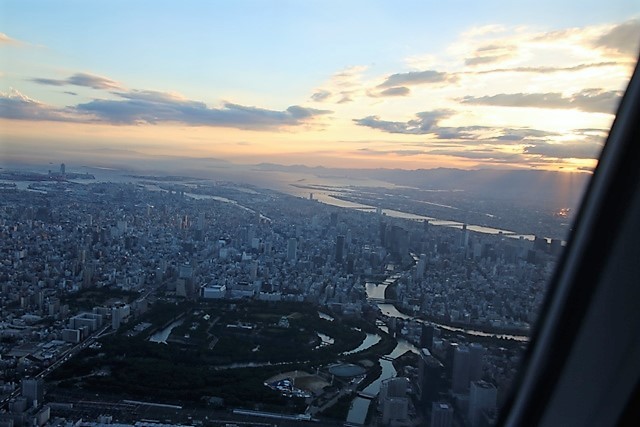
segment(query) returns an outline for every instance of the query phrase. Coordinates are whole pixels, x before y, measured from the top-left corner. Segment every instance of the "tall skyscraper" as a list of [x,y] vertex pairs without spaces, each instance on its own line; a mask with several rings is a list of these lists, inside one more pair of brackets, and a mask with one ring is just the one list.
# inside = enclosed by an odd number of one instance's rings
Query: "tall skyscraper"
[[497,391],[495,386],[485,381],[475,381],[471,383],[469,399],[469,406],[468,415],[470,427],[480,427],[483,411],[490,413],[496,411]]
[[427,412],[431,405],[437,398],[443,387],[443,383],[444,367],[440,361],[431,355],[430,351],[424,347],[421,351],[419,365],[419,381],[418,388],[420,400],[424,411]]
[[202,231],[204,230],[205,226],[205,214],[206,213],[202,212],[200,214],[199,212],[197,223],[197,230]]
[[293,237],[289,238],[287,246],[287,260],[292,263],[294,263],[297,259],[297,239]]
[[435,402],[432,404],[431,415],[431,427],[451,427],[453,422],[453,407],[449,403],[443,402]]
[[342,262],[344,251],[345,236],[341,235],[338,235],[336,241],[335,258],[336,262]]
[[452,388],[453,392],[459,394],[463,394],[467,392],[469,388],[470,360],[470,353],[468,347],[460,344],[455,350],[453,359]]
[[469,235],[469,231],[465,222],[462,227],[460,239],[460,246],[464,248],[468,247]]
[[418,279],[422,279],[426,270],[427,261],[426,254],[421,254],[416,266],[416,278]]
[[420,344],[421,348],[425,348],[431,350],[433,341],[434,331],[434,325],[422,324],[421,331]]
[[472,343],[469,347],[469,351],[470,355],[469,360],[469,377],[470,381],[477,381],[482,378],[483,370],[483,366],[484,348],[481,344],[477,343]]
[[388,379],[382,382],[379,397],[379,404],[382,408],[382,421],[383,425],[388,425],[392,423],[406,423],[409,419],[408,411],[409,405],[409,400],[407,393],[409,383],[407,378],[398,377]]
[[28,406],[36,406],[43,402],[44,394],[44,384],[42,379],[22,379],[22,396],[26,398]]
[[347,256],[347,274],[353,274],[354,272],[355,259],[355,255],[353,253],[349,253]]

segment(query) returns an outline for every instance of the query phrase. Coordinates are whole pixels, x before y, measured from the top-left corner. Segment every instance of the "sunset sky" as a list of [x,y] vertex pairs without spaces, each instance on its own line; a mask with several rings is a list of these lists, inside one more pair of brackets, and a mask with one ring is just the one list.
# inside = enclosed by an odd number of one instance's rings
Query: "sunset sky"
[[223,159],[246,165],[265,162],[346,167],[431,168],[436,167],[588,170],[592,169],[636,61],[640,39],[640,2],[635,1],[258,1],[0,1],[0,161],[112,163],[120,159],[183,157]]

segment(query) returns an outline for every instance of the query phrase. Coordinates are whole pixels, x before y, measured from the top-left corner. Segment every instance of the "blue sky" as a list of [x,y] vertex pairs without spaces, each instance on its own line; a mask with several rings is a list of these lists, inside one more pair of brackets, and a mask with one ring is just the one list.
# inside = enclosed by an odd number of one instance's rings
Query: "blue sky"
[[[2,146],[7,156],[28,156],[27,147],[54,147],[74,151],[124,146],[141,155],[176,154],[176,144],[188,155],[220,157],[247,163],[265,156],[288,163],[339,165],[346,155],[352,165],[364,167],[392,161],[403,167],[450,165],[466,167],[545,167],[592,168],[597,154],[593,140],[603,135],[575,132],[591,126],[601,131],[610,125],[615,104],[630,75],[640,29],[640,5],[635,1],[598,2],[414,1],[184,1],[5,1],[0,2],[0,32],[5,35],[0,47],[0,88],[6,100],[0,106]],[[587,139],[593,154],[570,159],[565,150]],[[504,145],[515,131],[532,130],[516,144]],[[541,158],[540,147],[551,147],[565,156]],[[541,98],[551,100],[550,108],[538,103]],[[636,40],[624,41],[620,34],[636,36]],[[617,50],[615,43],[632,45]],[[43,134],[33,129],[36,121]]]

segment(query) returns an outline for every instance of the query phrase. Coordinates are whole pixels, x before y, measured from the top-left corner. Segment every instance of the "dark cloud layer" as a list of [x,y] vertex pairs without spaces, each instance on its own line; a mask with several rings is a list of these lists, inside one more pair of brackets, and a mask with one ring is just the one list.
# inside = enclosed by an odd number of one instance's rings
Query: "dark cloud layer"
[[513,107],[527,107],[560,109],[575,109],[587,112],[594,112],[611,114],[615,113],[616,108],[622,95],[622,91],[607,91],[600,89],[586,89],[568,96],[556,92],[542,93],[523,93],[501,94],[479,97],[467,96],[459,100],[461,103]]
[[30,99],[16,91],[0,95],[0,117],[12,119],[68,121],[79,122],[98,122],[114,124],[135,124],[182,123],[188,125],[222,127],[230,127],[242,129],[273,129],[285,126],[295,126],[307,123],[315,117],[331,113],[330,111],[307,108],[300,106],[291,106],[283,111],[271,110],[250,106],[245,106],[227,102],[220,108],[209,108],[204,103],[186,99],[162,92],[146,91],[114,92],[120,99],[98,99],[64,109],[57,109]]

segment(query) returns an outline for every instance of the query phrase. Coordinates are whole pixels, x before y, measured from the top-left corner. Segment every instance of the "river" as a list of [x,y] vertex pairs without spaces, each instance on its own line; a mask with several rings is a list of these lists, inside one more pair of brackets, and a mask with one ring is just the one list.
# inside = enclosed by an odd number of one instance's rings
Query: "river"
[[[431,225],[462,229],[463,223],[456,221],[447,220],[390,209],[381,209],[382,213],[389,217],[399,218],[418,221],[428,220]],[[375,212],[377,207],[369,205],[347,201],[335,197],[331,194],[320,192],[313,192],[314,199],[322,203],[343,208]],[[504,235],[508,237],[518,238],[522,237],[528,240],[534,240],[536,236],[518,234],[512,231],[470,224],[467,227],[468,230],[485,234]],[[337,189],[334,194],[339,192]],[[300,196],[294,192],[295,195]]]
[[[355,397],[352,401],[351,406],[346,419],[348,423],[363,425],[365,421],[368,410],[372,400],[361,397]],[[382,382],[387,379],[395,377],[397,373],[393,365],[392,361],[380,358],[379,362],[382,369],[380,376],[364,389],[362,392],[368,395],[375,396],[379,393]],[[368,299],[384,299],[384,293],[387,286],[397,279],[397,275],[392,278],[388,278],[382,285],[370,282],[365,285]],[[389,358],[395,359],[408,351],[418,354],[419,350],[411,343],[399,337],[397,344],[393,350],[386,354]],[[378,338],[378,342],[381,339],[379,335],[367,334],[367,337],[361,346],[366,342],[370,335]],[[379,325],[378,327],[382,332],[387,332],[386,326]],[[360,350],[356,349],[348,353],[359,351]]]
[[380,335],[367,333],[365,338],[361,344],[356,348],[342,353],[343,355],[347,355],[359,352],[369,348],[381,341]]
[[149,339],[149,341],[157,343],[162,343],[167,344],[167,340],[171,333],[174,328],[180,325],[184,322],[184,319],[180,319],[173,322],[169,325],[163,329],[154,333]]
[[[363,425],[365,421],[368,410],[372,400],[361,397],[355,397],[352,402],[347,417],[347,423]],[[384,380],[395,377],[397,373],[393,365],[392,361],[381,358],[379,360],[382,369],[381,376],[363,390],[366,395],[376,396],[379,392],[381,384]],[[399,275],[395,275],[388,278],[382,283],[366,282],[365,287],[368,300],[384,300],[386,287],[398,280]],[[454,327],[433,322],[429,323],[446,330],[463,332],[470,335],[503,338],[508,338],[520,341],[528,341],[528,337],[515,335],[486,333],[486,332],[469,329]],[[402,338],[398,338],[396,347],[392,351],[385,355],[392,359],[399,357],[408,351],[419,354],[419,350],[416,346]],[[393,304],[383,303],[376,303],[385,316],[416,320],[420,322],[426,322],[422,320],[414,318],[398,311]],[[378,328],[384,332],[388,332],[386,326],[378,325]]]

